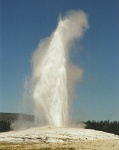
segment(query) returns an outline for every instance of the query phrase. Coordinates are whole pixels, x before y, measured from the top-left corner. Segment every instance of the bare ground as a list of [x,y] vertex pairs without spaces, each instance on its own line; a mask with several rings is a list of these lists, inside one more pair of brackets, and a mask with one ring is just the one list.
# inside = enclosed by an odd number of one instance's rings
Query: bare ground
[[47,144],[42,142],[36,143],[24,142],[26,143],[20,142],[22,143],[15,143],[3,142],[5,143],[1,142],[0,145],[0,150],[20,150],[18,149],[23,150],[23,149],[34,150],[119,150],[119,140],[91,140],[85,141],[86,140],[82,141],[77,141],[62,143],[47,143]]

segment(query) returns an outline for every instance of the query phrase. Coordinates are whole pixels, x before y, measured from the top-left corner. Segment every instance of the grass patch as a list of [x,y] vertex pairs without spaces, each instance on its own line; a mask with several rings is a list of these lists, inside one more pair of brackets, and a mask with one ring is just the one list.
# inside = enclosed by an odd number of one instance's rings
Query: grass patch
[[68,145],[56,144],[52,144],[38,143],[9,143],[3,142],[5,143],[1,142],[0,145],[0,150],[26,150],[24,149],[33,150],[75,150],[75,148],[73,147],[68,147]]
[[119,150],[119,140],[115,140],[109,139],[111,140],[97,140],[81,141],[74,142],[72,141],[64,143],[61,144],[60,142],[59,144],[51,143],[47,144],[42,142],[36,143],[28,143],[24,142],[18,143],[14,143],[0,142],[0,150],[94,150],[92,149],[97,150]]

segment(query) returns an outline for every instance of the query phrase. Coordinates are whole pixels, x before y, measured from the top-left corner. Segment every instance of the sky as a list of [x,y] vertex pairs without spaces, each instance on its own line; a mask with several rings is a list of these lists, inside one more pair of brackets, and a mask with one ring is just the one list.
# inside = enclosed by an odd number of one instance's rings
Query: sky
[[119,91],[118,87],[119,83],[118,76],[119,78],[118,69],[119,69],[118,62],[118,0],[34,0],[0,0],[0,112],[9,112],[14,113],[19,112],[18,108],[23,96],[24,88],[24,83],[25,79],[31,72],[31,58],[33,53],[38,46],[40,40],[50,36],[52,32],[56,29],[58,21],[58,17],[61,12],[62,17],[68,10],[83,10],[88,14],[89,28],[84,35],[84,37],[79,41],[77,40],[75,44],[72,48],[70,55],[70,61],[84,70],[83,79],[82,81],[76,83],[76,89],[75,87],[76,94],[72,106],[72,116],[74,120],[79,120],[83,121],[88,120],[119,120]]

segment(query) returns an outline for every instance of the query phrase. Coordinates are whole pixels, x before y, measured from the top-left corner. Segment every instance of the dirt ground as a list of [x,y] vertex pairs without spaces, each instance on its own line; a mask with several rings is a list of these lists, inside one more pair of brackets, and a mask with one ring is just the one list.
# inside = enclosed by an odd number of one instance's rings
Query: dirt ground
[[48,143],[47,144],[42,142],[36,143],[26,143],[20,142],[22,143],[16,143],[0,142],[0,150],[20,150],[18,149],[23,150],[23,149],[34,150],[119,150],[119,140],[85,140],[87,141],[83,140],[85,141],[75,141],[63,143],[62,144]]

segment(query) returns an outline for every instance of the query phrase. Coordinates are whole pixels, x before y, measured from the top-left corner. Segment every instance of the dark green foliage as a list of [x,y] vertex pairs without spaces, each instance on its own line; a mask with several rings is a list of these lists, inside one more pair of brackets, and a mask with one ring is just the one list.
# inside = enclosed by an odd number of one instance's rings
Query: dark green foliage
[[111,133],[118,135],[119,135],[119,121],[110,122],[109,120],[105,121],[92,121],[88,120],[90,121],[85,122],[87,126],[86,127],[87,129],[91,129],[98,130]]
[[23,114],[13,113],[0,113],[0,132],[12,131],[10,130],[12,130],[11,126],[11,122],[12,123],[19,118],[20,119],[22,119],[22,121],[29,121],[33,122],[34,121],[34,117],[30,115]]
[[16,113],[0,113],[0,120],[9,121],[7,120],[13,121],[18,119],[19,118],[23,118],[25,120],[33,121],[34,119],[35,118],[31,115],[22,114]]
[[11,128],[10,125],[11,127],[11,122],[9,121],[5,121],[1,120],[0,123],[0,132],[4,132],[12,130],[11,129]]

